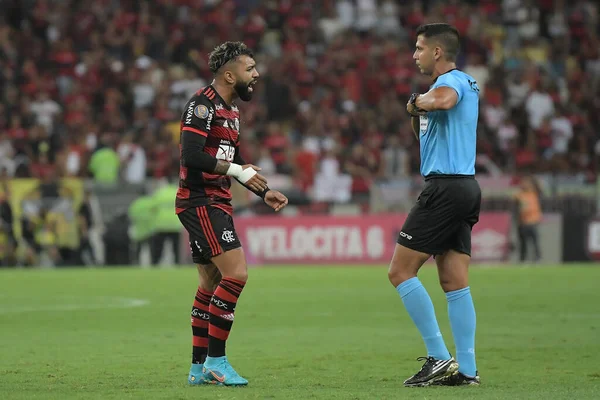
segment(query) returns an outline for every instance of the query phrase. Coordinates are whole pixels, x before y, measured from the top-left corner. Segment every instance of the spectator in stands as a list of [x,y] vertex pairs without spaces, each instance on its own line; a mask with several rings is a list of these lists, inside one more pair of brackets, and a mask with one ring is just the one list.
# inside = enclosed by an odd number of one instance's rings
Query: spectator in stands
[[541,255],[539,243],[539,238],[538,227],[542,219],[542,212],[540,200],[540,190],[535,178],[528,176],[523,179],[520,185],[520,190],[515,195],[518,207],[518,227],[519,247],[520,261],[524,262],[528,259],[530,247],[533,249],[533,261],[538,262],[541,260]]
[[95,253],[93,248],[91,245],[90,232],[93,227],[93,217],[91,203],[91,192],[87,189],[84,193],[84,198],[80,207],[77,213],[77,222],[79,241],[79,247],[77,251],[77,258],[80,264],[90,264],[94,265],[97,264]]
[[128,133],[123,136],[117,150],[119,157],[124,181],[131,184],[142,184],[146,177],[146,154],[144,148],[134,142],[134,137],[132,133]]
[[[558,154],[553,163],[594,176],[596,169],[593,162],[596,133],[586,131],[600,122],[599,102],[600,68],[598,2],[590,0],[571,2],[545,2],[540,8],[521,0],[491,1],[414,1],[404,6],[390,0],[341,0],[310,2],[238,2],[237,32],[253,43],[263,75],[260,102],[244,105],[244,140],[262,139],[261,135],[270,132],[269,147],[278,172],[297,175],[294,165],[306,139],[318,138],[320,151],[336,131],[341,132],[338,154],[350,154],[356,143],[366,143],[371,132],[364,127],[375,123],[374,131],[402,136],[409,123],[403,111],[407,96],[428,86],[411,61],[414,31],[419,24],[433,20],[452,20],[461,30],[463,54],[458,67],[473,74],[479,81],[482,111],[479,146],[490,162],[506,172],[527,165],[534,173],[549,168],[549,163],[537,162]],[[33,2],[27,12],[12,12],[0,19],[0,165],[13,177],[41,176],[53,168],[62,176],[86,176],[89,170],[98,182],[117,182],[120,167],[119,154],[125,161],[123,171],[125,181],[177,176],[177,142],[182,102],[212,78],[205,59],[215,43],[231,38],[230,16],[212,9],[216,1],[143,1],[131,2],[105,2],[92,8],[81,2],[66,8],[59,2]],[[418,143],[412,139],[405,147],[409,174],[418,173]],[[301,177],[306,191],[321,168],[313,168],[313,177]],[[116,132],[106,147],[106,132]],[[374,152],[385,152],[385,139]],[[259,159],[259,148],[247,158]],[[142,152],[150,162],[143,168]],[[132,144],[137,146],[130,159]]]
[[21,222],[22,237],[26,245],[25,266],[34,266],[39,265],[56,266],[62,261],[57,244],[58,236],[56,221],[46,208],[41,208],[38,212],[23,216]]
[[8,187],[4,182],[0,188],[0,244],[1,250],[0,266],[15,266],[17,261],[16,256],[17,242],[13,227],[14,220],[12,207],[10,203],[10,193]]
[[95,181],[102,184],[107,184],[114,185],[118,183],[120,170],[120,161],[118,153],[114,149],[113,140],[110,133],[105,133],[101,135],[100,142],[100,147],[92,154],[89,165],[89,169],[93,176]]
[[375,156],[368,148],[361,143],[357,143],[352,147],[351,152],[345,161],[344,168],[352,178],[352,191],[353,197],[365,198],[368,197],[370,185],[376,180],[379,169],[379,165]]
[[409,176],[409,155],[406,149],[406,143],[404,143],[400,135],[391,135],[387,137],[383,152],[382,151],[381,165],[383,169],[382,177],[387,180],[393,180],[399,177],[405,177]]
[[150,240],[150,249],[152,265],[158,265],[162,259],[167,241],[171,246],[171,250],[174,256],[174,264],[180,264],[180,239],[182,234],[180,221],[177,216],[173,211],[173,199],[175,198],[178,188],[176,184],[167,184],[160,188],[152,194],[151,211],[153,217],[151,221],[153,234]]

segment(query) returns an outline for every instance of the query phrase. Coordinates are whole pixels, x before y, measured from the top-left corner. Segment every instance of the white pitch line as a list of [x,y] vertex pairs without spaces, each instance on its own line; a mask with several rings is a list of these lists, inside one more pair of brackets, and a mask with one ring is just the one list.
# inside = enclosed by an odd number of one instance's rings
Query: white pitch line
[[[99,310],[104,309],[121,309],[142,307],[151,304],[149,300],[143,299],[116,297],[103,297],[101,298],[92,298],[100,302],[96,304],[85,303],[77,304],[73,303],[63,304],[44,304],[37,306],[13,306],[0,304],[0,314],[10,314],[42,311],[46,312],[59,311]],[[88,301],[91,299],[84,299]]]

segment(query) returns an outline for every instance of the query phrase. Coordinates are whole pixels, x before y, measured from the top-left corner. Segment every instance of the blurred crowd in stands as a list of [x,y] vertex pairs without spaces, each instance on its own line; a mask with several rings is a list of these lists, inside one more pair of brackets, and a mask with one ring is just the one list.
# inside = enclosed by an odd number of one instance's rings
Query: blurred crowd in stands
[[242,111],[241,135],[244,157],[261,166],[266,174],[290,175],[295,186],[309,192],[316,180],[330,182],[345,176],[353,194],[367,193],[373,181],[418,174],[419,152],[404,105],[412,92],[426,92],[431,80],[419,75],[412,58],[417,25],[430,22],[454,23],[462,35],[462,51],[457,66],[476,78],[481,89],[478,171],[491,173],[520,171],[582,174],[591,180],[596,176],[600,149],[600,7],[595,0],[462,0],[434,1],[352,0],[98,0],[91,2],[76,0],[0,0],[0,177],[30,177],[79,176],[110,184],[122,180],[135,184],[151,178],[178,177],[179,119],[185,102],[197,90],[212,81],[206,57],[214,46],[225,40],[242,40],[255,50],[261,79],[254,101],[240,104]]

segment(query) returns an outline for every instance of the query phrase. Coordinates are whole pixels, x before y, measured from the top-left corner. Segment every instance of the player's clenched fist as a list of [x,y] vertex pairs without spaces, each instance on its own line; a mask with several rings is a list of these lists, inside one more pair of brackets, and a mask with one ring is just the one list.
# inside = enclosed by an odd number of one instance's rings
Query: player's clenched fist
[[424,115],[427,113],[425,110],[419,109],[416,105],[416,100],[419,95],[420,94],[414,93],[413,93],[409,99],[407,103],[407,111],[413,116],[419,116]]
[[275,190],[270,189],[265,195],[264,199],[265,203],[275,210],[277,212],[284,208],[288,203],[287,197],[280,192]]

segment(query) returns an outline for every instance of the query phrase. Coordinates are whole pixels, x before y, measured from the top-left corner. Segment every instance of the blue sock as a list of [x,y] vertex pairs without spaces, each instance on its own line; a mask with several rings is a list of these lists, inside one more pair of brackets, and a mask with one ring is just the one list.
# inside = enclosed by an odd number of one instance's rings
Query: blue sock
[[401,297],[405,307],[413,321],[419,330],[427,348],[428,356],[441,360],[447,360],[451,358],[443,339],[435,314],[435,310],[430,297],[418,278],[414,277],[400,284],[396,289]]
[[469,287],[446,293],[448,304],[448,311],[450,323],[456,347],[456,357],[459,364],[459,372],[467,376],[472,377],[476,376],[475,347],[476,314]]

